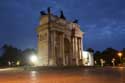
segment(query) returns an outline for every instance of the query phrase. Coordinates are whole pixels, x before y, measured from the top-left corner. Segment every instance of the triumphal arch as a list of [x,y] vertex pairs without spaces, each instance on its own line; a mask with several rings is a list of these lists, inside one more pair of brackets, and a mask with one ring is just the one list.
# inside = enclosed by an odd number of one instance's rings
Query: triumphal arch
[[37,28],[38,47],[38,59],[39,57],[38,65],[41,66],[77,66],[82,65],[83,61],[82,55],[83,47],[82,43],[83,37],[83,33],[80,29],[80,25],[79,27],[77,20],[73,21],[68,21],[65,17],[62,10],[60,13],[60,16],[54,15],[51,12],[49,7],[47,13],[43,11],[39,12],[41,13],[40,19],[40,23],[38,27]]

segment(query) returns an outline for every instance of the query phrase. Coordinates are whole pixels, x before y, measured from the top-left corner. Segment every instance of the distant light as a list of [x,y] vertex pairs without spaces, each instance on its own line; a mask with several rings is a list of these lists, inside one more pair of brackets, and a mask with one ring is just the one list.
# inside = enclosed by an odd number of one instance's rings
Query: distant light
[[121,57],[122,55],[121,51],[120,53],[119,51],[118,56]]
[[20,65],[20,61],[17,61],[16,64],[18,67]]
[[30,60],[34,65],[36,63],[38,59],[36,55],[32,55],[30,58]]

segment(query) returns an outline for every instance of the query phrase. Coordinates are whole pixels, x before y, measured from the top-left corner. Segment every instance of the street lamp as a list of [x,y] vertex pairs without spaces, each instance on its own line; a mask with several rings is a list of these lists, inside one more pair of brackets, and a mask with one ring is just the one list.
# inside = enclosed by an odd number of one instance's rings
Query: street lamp
[[118,52],[118,55],[120,59],[120,64],[121,62],[122,52]]
[[30,56],[30,60],[34,66],[37,62],[38,60],[38,59],[36,55],[34,54]]

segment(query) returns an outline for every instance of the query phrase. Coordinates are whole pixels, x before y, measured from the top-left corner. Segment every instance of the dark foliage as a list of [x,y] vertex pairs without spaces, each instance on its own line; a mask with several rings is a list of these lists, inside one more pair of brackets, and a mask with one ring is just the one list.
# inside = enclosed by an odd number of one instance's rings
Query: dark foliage
[[[112,64],[113,57],[115,59],[115,63],[116,65],[120,64],[120,59],[118,55],[119,50],[118,52],[118,50],[111,48],[106,48],[104,51],[100,52],[101,51],[96,51],[94,54],[94,59],[97,63],[97,65],[100,65],[100,59],[106,60],[105,61],[105,65],[107,66],[111,66]],[[122,58],[121,56],[122,60],[122,64],[123,63],[125,62],[124,58],[125,60],[125,49],[124,49],[121,51],[119,52],[122,52]]]
[[2,55],[0,57],[0,66],[9,66],[8,62],[9,63],[10,61],[11,65],[12,66],[16,66],[17,61],[21,62],[20,63],[20,67],[22,65],[27,65],[29,60],[28,59],[31,54],[35,53],[36,55],[36,50],[34,49],[27,49],[23,51],[19,50],[21,49],[16,48],[11,45],[8,45],[6,44],[4,45],[0,48],[4,50],[4,51]]

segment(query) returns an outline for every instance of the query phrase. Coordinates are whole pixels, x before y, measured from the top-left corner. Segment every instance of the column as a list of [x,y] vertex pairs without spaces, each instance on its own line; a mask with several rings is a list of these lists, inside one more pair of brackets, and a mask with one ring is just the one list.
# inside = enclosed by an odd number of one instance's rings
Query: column
[[82,60],[83,62],[82,55],[82,47],[81,42],[81,38],[79,38],[79,64],[82,65],[83,65],[82,62],[83,64]]
[[51,54],[52,52],[51,56],[50,63],[51,66],[55,66],[56,64],[56,59],[55,50],[56,38],[56,32],[54,30],[51,35],[51,41],[52,39],[51,44],[52,42],[51,47]]
[[83,63],[83,45],[82,38],[80,39],[81,49],[81,57]]
[[61,65],[62,65],[62,43],[61,45],[62,41],[62,38],[61,40],[62,36],[60,32],[59,35],[59,51],[58,60],[58,64]]
[[[64,64],[63,61],[65,59],[64,56],[64,39],[63,35],[65,34],[61,33],[60,36],[60,40],[59,38],[60,42],[59,50],[60,48],[59,52],[60,50],[59,57],[61,60],[62,61],[59,61],[61,66],[62,65]],[[64,59],[63,60],[63,58],[64,58]]]
[[81,39],[77,38],[78,44],[77,42],[78,50],[78,60],[80,60],[80,40]]
[[74,38],[73,36],[72,41],[72,48],[73,54],[72,55],[74,60],[75,56],[75,51],[74,53],[75,49],[74,51],[75,47],[74,44],[75,46]]
[[55,36],[55,31],[53,31],[53,33],[52,37],[53,35],[52,40],[52,44],[53,42],[52,46],[53,54],[53,58],[55,55],[55,41],[56,43]]
[[81,42],[81,37],[79,40],[79,47],[80,59],[82,59],[82,52],[81,47],[82,49]]
[[72,54],[71,59],[71,64],[74,65],[74,40],[72,36],[71,39],[71,43],[72,47],[71,48],[71,54],[72,52],[71,56]]
[[[51,59],[53,57],[53,43],[54,41],[53,41],[53,32],[51,32],[51,40],[50,41],[51,41],[51,46],[50,47],[51,49],[50,49],[51,50],[51,55],[50,55],[50,52],[48,56],[51,56],[49,57],[49,65],[51,64]],[[49,52],[49,51],[48,51]]]
[[74,65],[76,65],[76,47],[75,42],[76,44],[75,37],[73,37],[73,55],[74,61]]
[[64,32],[62,35],[62,44],[61,42],[62,46],[62,50],[63,62],[63,66],[67,65],[65,63],[65,59],[64,46]]
[[78,48],[77,41],[77,37],[75,37],[75,53],[76,61],[76,65],[79,65],[78,60]]

